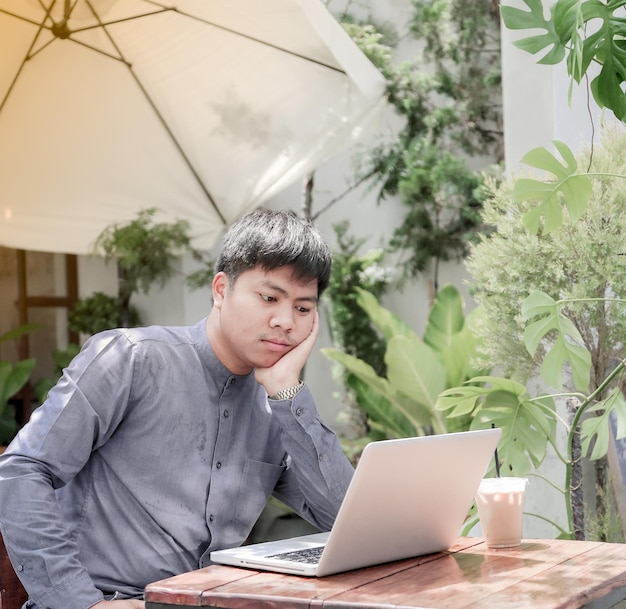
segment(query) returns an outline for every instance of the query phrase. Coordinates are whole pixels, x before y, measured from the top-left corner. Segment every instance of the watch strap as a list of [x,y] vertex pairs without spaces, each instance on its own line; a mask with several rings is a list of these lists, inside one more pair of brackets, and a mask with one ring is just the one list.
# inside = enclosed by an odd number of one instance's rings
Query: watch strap
[[274,394],[268,397],[269,399],[276,400],[282,400],[293,399],[297,395],[304,385],[303,381],[299,381],[297,385],[281,390]]

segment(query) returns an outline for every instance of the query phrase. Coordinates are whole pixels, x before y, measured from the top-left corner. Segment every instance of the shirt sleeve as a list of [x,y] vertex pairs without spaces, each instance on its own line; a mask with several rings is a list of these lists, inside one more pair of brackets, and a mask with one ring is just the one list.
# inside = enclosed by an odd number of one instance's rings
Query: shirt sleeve
[[288,467],[275,488],[274,496],[321,530],[330,530],[333,524],[350,482],[354,471],[353,467],[345,455],[336,434],[321,421],[310,390],[306,386],[291,400],[269,400],[273,413],[277,418],[282,429],[283,440],[288,456]]
[[[32,599],[40,606],[52,609],[85,609],[102,600],[103,596],[79,560],[78,550],[62,518],[54,491],[73,478],[90,457],[93,450],[106,441],[119,422],[124,409],[113,406],[125,403],[132,376],[132,355],[130,346],[124,335],[107,332],[90,339],[49,394],[45,403],[35,410],[29,422],[18,434],[0,460],[0,528],[9,556],[18,576]],[[93,406],[99,401],[109,404],[107,410]],[[84,393],[85,386],[90,388],[89,396]]]

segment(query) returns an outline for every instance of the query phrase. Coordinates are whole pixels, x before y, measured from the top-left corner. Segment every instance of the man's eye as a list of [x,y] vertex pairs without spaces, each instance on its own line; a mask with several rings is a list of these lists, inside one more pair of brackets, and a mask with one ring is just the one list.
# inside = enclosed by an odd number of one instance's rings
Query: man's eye
[[301,313],[309,313],[311,310],[311,308],[304,307],[300,306],[298,306],[297,308],[296,306],[297,311]]
[[276,300],[276,298],[272,296],[264,294],[260,294],[264,301],[265,300],[267,302],[275,302]]

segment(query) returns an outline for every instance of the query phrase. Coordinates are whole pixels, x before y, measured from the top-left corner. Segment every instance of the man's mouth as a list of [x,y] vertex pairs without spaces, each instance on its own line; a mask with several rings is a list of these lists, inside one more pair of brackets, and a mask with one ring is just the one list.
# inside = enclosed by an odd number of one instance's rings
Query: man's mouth
[[292,345],[280,339],[264,338],[262,340],[268,349],[272,351],[279,352],[284,352],[289,351],[292,347]]

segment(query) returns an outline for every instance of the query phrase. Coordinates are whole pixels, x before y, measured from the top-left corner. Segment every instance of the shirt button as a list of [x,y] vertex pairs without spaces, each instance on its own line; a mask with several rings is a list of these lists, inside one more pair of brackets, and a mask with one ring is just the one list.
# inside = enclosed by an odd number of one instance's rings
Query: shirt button
[[234,385],[236,383],[236,379],[234,378],[233,377],[230,381],[230,385]]
[[20,564],[19,566],[18,564],[17,570],[20,572],[24,570],[24,566]]
[[209,522],[213,522],[214,520],[214,516],[212,513],[209,517]]
[[229,418],[229,411],[227,410],[225,410],[223,414],[224,418]]
[[297,408],[295,411],[296,416],[301,416],[303,411],[302,408]]
[[221,462],[217,462],[216,464],[216,468],[219,469],[221,469],[222,465]]

